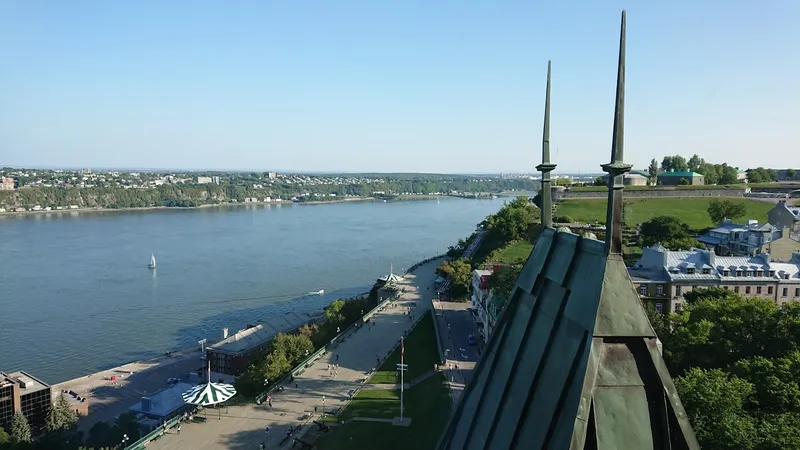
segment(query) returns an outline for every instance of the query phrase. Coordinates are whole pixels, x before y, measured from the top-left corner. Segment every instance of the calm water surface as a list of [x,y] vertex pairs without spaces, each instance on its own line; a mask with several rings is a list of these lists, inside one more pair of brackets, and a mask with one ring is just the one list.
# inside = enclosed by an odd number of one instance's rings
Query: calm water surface
[[[183,210],[33,215],[0,217],[0,370],[24,369],[52,383],[190,345],[203,338],[218,339],[224,326],[232,332],[256,320],[266,320],[289,309],[315,309],[332,300],[365,292],[394,263],[395,273],[416,262],[439,253],[474,230],[475,224],[501,207],[503,200],[469,200],[448,198],[438,201],[364,202],[336,204],[264,206]],[[146,268],[152,251],[157,258],[157,270]],[[324,296],[307,296],[308,291],[326,290]]]

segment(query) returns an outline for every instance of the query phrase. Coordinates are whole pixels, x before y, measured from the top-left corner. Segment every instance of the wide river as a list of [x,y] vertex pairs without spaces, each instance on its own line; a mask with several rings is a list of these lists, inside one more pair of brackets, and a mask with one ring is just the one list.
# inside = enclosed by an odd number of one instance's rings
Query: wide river
[[[268,206],[174,210],[0,216],[0,370],[26,370],[51,384],[194,344],[201,338],[219,339],[225,326],[233,332],[251,323],[292,308],[320,308],[323,303],[368,291],[376,278],[389,272],[392,263],[396,273],[423,259],[439,254],[474,230],[477,223],[500,208],[504,200],[473,200],[446,198],[435,200]],[[152,252],[156,256],[157,270],[147,269]],[[324,296],[305,295],[324,288]]]

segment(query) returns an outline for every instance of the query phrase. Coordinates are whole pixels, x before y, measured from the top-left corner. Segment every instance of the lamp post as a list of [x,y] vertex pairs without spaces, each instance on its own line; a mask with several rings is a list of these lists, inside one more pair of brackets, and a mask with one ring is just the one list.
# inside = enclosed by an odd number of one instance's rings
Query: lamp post
[[322,412],[321,416],[323,420],[325,416],[325,397],[323,394],[322,399]]
[[121,448],[125,449],[126,443],[130,438],[126,435],[128,434],[123,434],[122,440],[121,443]]

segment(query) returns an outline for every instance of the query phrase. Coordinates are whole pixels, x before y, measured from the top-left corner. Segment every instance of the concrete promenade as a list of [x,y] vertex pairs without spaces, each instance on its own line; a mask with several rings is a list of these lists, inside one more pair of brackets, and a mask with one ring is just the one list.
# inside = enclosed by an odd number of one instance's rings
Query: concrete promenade
[[[208,411],[208,422],[184,424],[179,436],[174,428],[159,439],[148,444],[148,449],[178,450],[191,448],[195,450],[212,449],[258,449],[261,442],[265,443],[267,449],[277,448],[288,428],[305,422],[304,416],[310,414],[313,419],[318,419],[323,408],[329,412],[337,410],[346,404],[350,393],[359,387],[368,372],[377,367],[379,356],[382,361],[413,323],[405,313],[409,308],[415,319],[431,308],[431,298],[435,293],[433,285],[434,271],[443,259],[438,259],[422,265],[399,284],[407,291],[401,294],[394,307],[387,307],[372,317],[375,326],[363,326],[348,337],[335,349],[318,360],[281,391],[273,393],[273,407],[269,408],[267,404],[257,405],[251,404],[231,407],[218,420],[216,411]],[[336,376],[330,375],[326,365],[339,363]],[[301,440],[303,432],[314,424],[308,423],[299,434]],[[270,426],[270,435],[265,434],[266,426]],[[290,441],[286,448],[292,447]]]
[[[111,421],[119,414],[127,411],[127,409],[144,395],[163,389],[168,386],[166,382],[168,378],[178,377],[184,380],[189,373],[202,367],[200,346],[171,353],[171,356],[163,355],[149,360],[132,362],[121,366],[53,385],[52,390],[54,397],[64,390],[76,392],[80,397],[86,397],[89,404],[89,416],[81,417],[78,423],[80,429],[86,431],[97,421]],[[113,376],[117,377],[114,383],[109,379]],[[67,399],[72,399],[71,395],[66,395]]]

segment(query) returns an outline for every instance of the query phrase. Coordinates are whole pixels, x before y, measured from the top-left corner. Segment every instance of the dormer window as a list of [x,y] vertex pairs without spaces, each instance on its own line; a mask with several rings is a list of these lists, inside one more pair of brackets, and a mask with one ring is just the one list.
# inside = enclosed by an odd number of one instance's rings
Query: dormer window
[[723,275],[724,277],[728,277],[729,275],[729,270],[725,269],[727,270],[723,270]]
[[687,274],[691,274],[689,275],[695,274],[695,268],[691,267],[687,267]]
[[755,276],[761,277],[763,276],[763,272],[762,270],[758,270],[757,273],[757,275]]
[[769,277],[773,277],[775,276],[775,272],[774,270],[770,270],[769,273]]
[[790,277],[789,273],[784,273],[783,276],[784,274],[784,279],[787,280],[790,278]]
[[702,274],[706,274],[706,275],[710,274],[710,268],[703,268],[702,270]]
[[746,270],[746,277],[751,277],[752,275],[752,271],[748,270],[747,272]]
[[742,272],[741,270],[737,270],[736,273],[736,277],[740,277],[742,276]]

